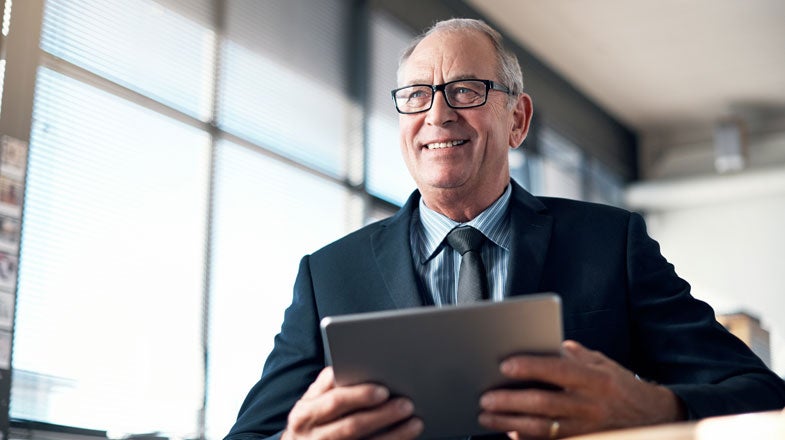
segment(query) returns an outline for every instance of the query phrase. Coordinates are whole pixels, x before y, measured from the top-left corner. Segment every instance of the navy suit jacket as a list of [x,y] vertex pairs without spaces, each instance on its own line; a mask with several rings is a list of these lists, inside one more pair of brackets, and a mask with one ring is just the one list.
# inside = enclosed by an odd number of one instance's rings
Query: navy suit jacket
[[[770,371],[746,346],[716,322],[712,308],[691,296],[689,283],[678,277],[672,265],[660,254],[658,243],[648,236],[642,216],[617,208],[563,199],[535,197],[513,182],[510,210],[513,238],[506,290],[506,297],[553,290],[561,295],[565,336],[603,353],[641,377],[668,386],[684,402],[690,418],[772,409],[785,407],[785,383]],[[363,228],[302,259],[292,301],[259,382],[252,388],[227,439],[275,437],[285,426],[288,413],[326,363],[318,322],[325,316],[422,306],[431,304],[415,275],[409,237],[411,218],[420,198],[416,190],[396,215]]]

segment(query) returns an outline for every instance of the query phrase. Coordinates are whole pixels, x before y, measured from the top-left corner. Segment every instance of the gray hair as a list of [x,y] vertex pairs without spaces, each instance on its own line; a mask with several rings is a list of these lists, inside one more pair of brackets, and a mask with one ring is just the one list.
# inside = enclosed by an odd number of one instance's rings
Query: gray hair
[[496,52],[498,80],[510,89],[514,96],[523,92],[523,75],[517,57],[504,46],[501,34],[492,28],[482,20],[462,18],[454,18],[437,22],[429,29],[415,38],[403,52],[399,61],[398,76],[400,81],[401,69],[413,52],[418,44],[425,38],[437,32],[457,32],[470,30],[480,32],[490,39]]

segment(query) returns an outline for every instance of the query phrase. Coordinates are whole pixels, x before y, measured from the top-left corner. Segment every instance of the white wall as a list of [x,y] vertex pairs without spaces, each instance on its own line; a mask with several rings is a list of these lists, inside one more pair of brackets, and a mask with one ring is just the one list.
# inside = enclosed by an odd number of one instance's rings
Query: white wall
[[[745,310],[759,317],[763,326],[771,332],[772,367],[780,376],[785,375],[785,167],[780,165],[748,170],[737,174],[649,181],[629,187],[626,200],[632,209],[645,212],[650,235],[660,242],[663,253],[676,267],[678,273],[692,284],[694,296],[706,301],[719,313]],[[779,148],[785,149],[785,142]]]

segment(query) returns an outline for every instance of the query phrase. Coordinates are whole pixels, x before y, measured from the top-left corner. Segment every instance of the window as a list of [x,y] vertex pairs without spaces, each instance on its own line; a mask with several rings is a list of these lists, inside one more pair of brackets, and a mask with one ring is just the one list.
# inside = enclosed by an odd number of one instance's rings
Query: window
[[[45,5],[41,42],[47,66],[39,68],[36,86],[20,258],[13,366],[11,417],[108,431],[114,436],[143,432],[164,432],[184,436],[198,435],[204,383],[202,340],[203,276],[210,162],[210,135],[197,124],[210,116],[214,33],[204,26],[207,2],[182,3],[183,14],[150,0],[120,1],[84,1],[48,0]],[[158,103],[157,109],[179,117],[175,119],[137,103],[140,95]],[[161,366],[188,365],[175,374]]]
[[595,159],[590,159],[588,169],[588,193],[587,200],[598,203],[608,204],[616,206],[624,206],[624,186],[621,178],[616,175],[600,162]]
[[396,75],[399,57],[414,35],[406,30],[391,18],[379,11],[372,15],[371,26],[371,65],[370,72],[368,130],[368,166],[367,187],[369,192],[395,204],[403,204],[416,186],[407,169],[401,156],[398,132],[398,117],[390,93],[397,83]]
[[61,0],[46,0],[40,48],[55,56],[204,121],[209,119],[212,102],[211,86],[215,59],[213,55],[215,33],[203,24],[208,21],[210,6],[207,0],[177,3],[181,11],[166,8],[154,0],[91,0],[83,1]]
[[210,438],[221,438],[228,431],[247,392],[260,376],[263,363],[272,347],[273,337],[280,329],[284,309],[290,304],[292,288],[300,258],[348,232],[352,223],[348,218],[353,197],[342,186],[328,183],[303,171],[281,164],[245,147],[222,141],[217,147],[214,231],[212,242],[211,269],[210,340],[207,430]]
[[203,381],[199,368],[185,368],[172,375],[171,365],[199,365],[206,200],[203,192],[208,178],[209,139],[205,133],[42,67],[38,74],[27,186],[14,349],[14,368],[23,374],[13,376],[11,417],[124,433],[160,431],[192,434],[197,425]]
[[[176,438],[222,437],[233,422],[243,397],[257,377],[288,304],[299,258],[362,224],[362,197],[344,181],[359,165],[351,162],[351,126],[360,115],[346,96],[344,47],[347,4],[338,0],[314,4],[308,1],[264,2],[231,0],[224,3],[225,33],[214,31],[213,3],[166,0],[101,1],[47,0],[40,48],[45,51],[36,86],[18,290],[11,416],[17,418],[108,431],[111,437],[155,431]],[[259,251],[268,248],[277,249],[273,258]],[[283,42],[297,40],[296,51]]]
[[[210,269],[209,349],[206,430],[209,438],[222,438],[232,425],[245,395],[258,378],[291,298],[292,288],[300,258],[359,226],[361,222],[361,197],[346,188],[341,181],[356,172],[349,158],[353,153],[352,126],[360,116],[347,96],[346,37],[348,17],[347,3],[336,0],[316,2],[305,1],[267,2],[229,0],[226,13],[226,33],[221,44],[223,61],[220,68],[217,121],[225,135],[216,147],[215,177]],[[297,161],[302,167],[285,165],[286,160]]]
[[224,40],[220,78],[218,124],[225,131],[338,177],[348,173],[346,161],[348,138],[346,129],[352,116],[352,105],[346,97],[344,63],[346,58],[343,32],[347,25],[347,10],[345,3],[337,0],[314,2],[303,1],[272,1],[261,2],[229,0],[226,15],[226,36]]
[[542,195],[579,199],[583,199],[582,164],[582,153],[576,146],[551,129],[546,128],[542,130],[540,147],[541,151],[540,163],[543,188]]

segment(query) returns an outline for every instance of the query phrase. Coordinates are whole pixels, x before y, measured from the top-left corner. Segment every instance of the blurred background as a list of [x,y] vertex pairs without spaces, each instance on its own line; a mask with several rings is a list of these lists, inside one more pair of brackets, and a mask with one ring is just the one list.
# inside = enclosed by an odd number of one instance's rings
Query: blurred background
[[[533,193],[610,204],[641,212],[666,256],[693,286],[693,295],[710,303],[779,375],[785,374],[785,49],[785,2],[774,0],[545,1],[525,0],[4,0],[0,48],[0,136],[0,416],[11,415],[11,438],[136,438],[221,439],[232,424],[244,396],[257,379],[283,318],[300,258],[362,225],[391,215],[415,187],[398,153],[397,116],[390,98],[400,53],[413,36],[437,20],[452,17],[483,18],[502,32],[522,63],[527,92],[534,98],[533,130],[521,148],[510,152],[511,175]],[[274,262],[263,254],[268,247],[277,249]]]

